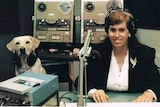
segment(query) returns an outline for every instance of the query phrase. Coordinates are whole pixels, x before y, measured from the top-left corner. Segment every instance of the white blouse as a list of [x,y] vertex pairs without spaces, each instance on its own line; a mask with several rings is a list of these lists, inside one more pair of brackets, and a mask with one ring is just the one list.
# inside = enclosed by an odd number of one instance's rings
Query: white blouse
[[115,57],[113,53],[113,50],[112,53],[111,59],[109,72],[108,77],[107,86],[106,86],[108,90],[121,91],[127,91],[128,89],[128,79],[129,75],[128,77],[129,74],[128,69],[129,69],[129,65],[128,52],[127,53],[126,57],[125,55],[124,63],[122,67],[121,72],[120,70],[117,62]]

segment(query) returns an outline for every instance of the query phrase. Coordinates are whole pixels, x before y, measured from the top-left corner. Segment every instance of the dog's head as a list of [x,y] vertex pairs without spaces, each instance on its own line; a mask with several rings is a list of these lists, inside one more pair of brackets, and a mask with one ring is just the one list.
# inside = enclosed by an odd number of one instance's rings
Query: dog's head
[[27,56],[31,54],[30,53],[35,51],[35,49],[39,46],[40,42],[39,40],[31,36],[19,36],[14,38],[12,38],[14,39],[10,41],[6,46],[8,49],[9,50],[14,53],[17,53],[18,56],[27,55]]

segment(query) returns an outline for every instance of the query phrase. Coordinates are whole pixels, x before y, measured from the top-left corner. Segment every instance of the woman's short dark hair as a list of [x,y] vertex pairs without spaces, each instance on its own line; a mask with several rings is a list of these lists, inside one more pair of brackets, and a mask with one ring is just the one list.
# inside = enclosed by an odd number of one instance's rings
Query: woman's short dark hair
[[125,21],[126,21],[127,25],[127,27],[129,31],[131,34],[131,35],[135,35],[136,31],[137,31],[135,25],[135,21],[134,16],[128,11],[130,10],[114,10],[112,11],[106,16],[105,21],[105,30],[107,33],[108,35],[108,30],[110,25],[114,25],[119,24]]

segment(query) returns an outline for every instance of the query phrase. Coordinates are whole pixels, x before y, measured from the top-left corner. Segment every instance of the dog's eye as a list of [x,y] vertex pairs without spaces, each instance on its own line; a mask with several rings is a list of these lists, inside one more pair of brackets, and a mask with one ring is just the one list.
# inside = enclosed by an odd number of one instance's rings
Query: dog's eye
[[16,45],[19,45],[21,43],[17,42],[16,41]]
[[26,44],[29,44],[30,42],[31,41],[26,41]]

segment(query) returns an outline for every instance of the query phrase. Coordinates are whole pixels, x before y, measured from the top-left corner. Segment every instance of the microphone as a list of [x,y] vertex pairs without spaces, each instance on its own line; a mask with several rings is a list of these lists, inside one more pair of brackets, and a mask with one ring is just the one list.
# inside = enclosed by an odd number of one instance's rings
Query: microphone
[[95,50],[92,50],[90,55],[91,59],[96,60],[100,60],[101,59],[101,55],[99,51]]

